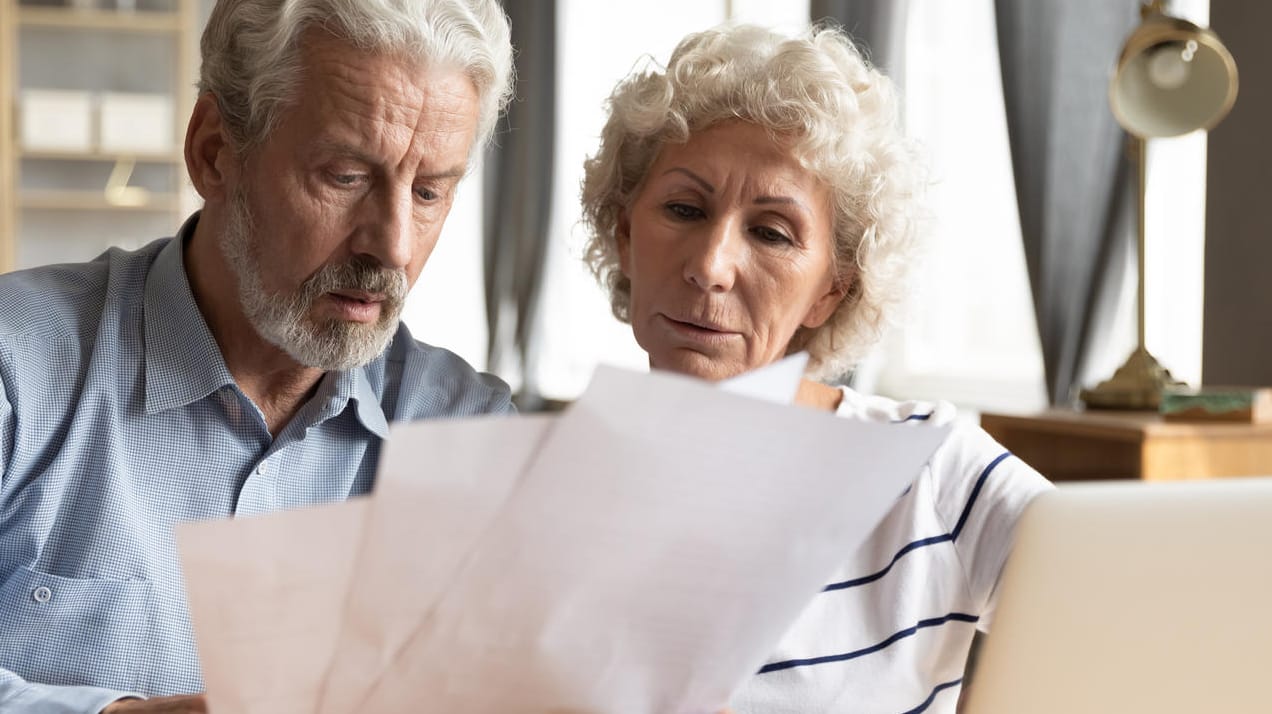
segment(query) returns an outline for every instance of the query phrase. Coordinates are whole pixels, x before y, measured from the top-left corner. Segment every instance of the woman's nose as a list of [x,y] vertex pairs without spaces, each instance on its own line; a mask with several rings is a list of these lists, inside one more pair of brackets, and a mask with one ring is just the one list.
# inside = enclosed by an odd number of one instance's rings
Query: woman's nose
[[739,222],[726,218],[705,223],[696,239],[686,242],[690,252],[684,263],[684,279],[704,291],[717,292],[727,292],[734,286],[746,246]]

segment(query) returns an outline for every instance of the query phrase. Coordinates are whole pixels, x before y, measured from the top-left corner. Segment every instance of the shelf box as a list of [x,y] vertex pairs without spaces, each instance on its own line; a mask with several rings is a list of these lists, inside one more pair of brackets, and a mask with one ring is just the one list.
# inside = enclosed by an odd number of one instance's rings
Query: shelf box
[[174,109],[172,97],[162,94],[148,94],[105,92],[100,95],[100,124],[99,147],[103,152],[136,152],[152,154],[168,153],[174,149]]
[[130,12],[95,7],[86,9],[57,6],[35,6],[23,4],[18,7],[17,20],[21,26],[148,34],[154,33],[163,34],[181,33],[183,29],[179,13],[154,10],[141,10]]
[[20,207],[32,210],[75,211],[175,212],[180,208],[178,195],[165,193],[153,193],[146,195],[144,200],[134,203],[121,203],[110,200],[103,191],[60,190],[28,190],[18,193],[17,202]]
[[19,137],[23,149],[54,151],[89,151],[93,149],[93,94],[86,91],[52,90],[48,89],[26,89],[21,92],[20,133]]

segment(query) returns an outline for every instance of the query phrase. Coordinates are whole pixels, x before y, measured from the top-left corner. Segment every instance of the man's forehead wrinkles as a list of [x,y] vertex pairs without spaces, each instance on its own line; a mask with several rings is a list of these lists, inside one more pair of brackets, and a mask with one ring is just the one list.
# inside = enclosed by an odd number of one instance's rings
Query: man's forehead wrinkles
[[343,154],[381,167],[425,177],[445,178],[467,173],[466,150],[462,168],[456,169],[451,159],[443,155],[459,136],[467,137],[466,145],[472,140],[475,115],[462,86],[447,87],[444,80],[441,88],[431,84],[406,96],[404,92],[386,91],[373,94],[363,87],[344,82],[331,85],[334,90],[323,98],[328,116],[334,119],[317,128],[321,138],[310,144],[316,153]]
[[413,126],[417,123],[419,115],[417,107],[427,104],[422,92],[412,87],[399,87],[387,92],[380,92],[368,97],[367,87],[354,82],[332,82],[325,93],[327,102],[340,113],[380,122]]

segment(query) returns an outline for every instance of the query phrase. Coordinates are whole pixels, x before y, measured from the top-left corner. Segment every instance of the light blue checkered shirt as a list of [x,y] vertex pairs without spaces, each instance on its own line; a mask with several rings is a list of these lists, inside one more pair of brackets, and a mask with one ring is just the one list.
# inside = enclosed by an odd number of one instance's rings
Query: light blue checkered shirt
[[509,391],[497,378],[477,373],[453,353],[416,342],[402,326],[386,353],[364,368],[325,375],[313,396],[275,439],[257,409],[236,385],[192,297],[183,265],[183,241],[196,217],[173,239],[159,240],[135,252],[111,250],[91,263],[47,267],[0,276],[0,667],[0,712],[96,712],[126,691],[157,695],[203,690],[173,536],[173,525],[181,521],[257,513],[338,500],[369,490],[389,421],[510,411]]

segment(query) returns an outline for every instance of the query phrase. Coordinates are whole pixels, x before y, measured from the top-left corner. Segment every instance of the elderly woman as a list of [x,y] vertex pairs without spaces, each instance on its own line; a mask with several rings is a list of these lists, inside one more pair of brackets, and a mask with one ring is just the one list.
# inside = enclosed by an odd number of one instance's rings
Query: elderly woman
[[[952,422],[951,405],[892,401],[817,382],[841,374],[874,343],[904,291],[914,240],[920,172],[911,146],[900,131],[894,89],[839,30],[820,28],[792,38],[752,26],[732,26],[688,36],[677,46],[665,71],[639,73],[621,82],[610,99],[610,113],[597,154],[587,162],[583,190],[588,262],[611,296],[614,314],[630,324],[652,367],[717,380],[751,370],[803,349],[812,359],[797,401],[851,419],[908,423],[914,429]],[[956,428],[861,548],[851,555],[788,631],[777,650],[731,704],[737,712],[953,711],[974,631],[988,626],[998,579],[1018,517],[1032,497],[1049,486],[1045,480],[975,427]],[[852,454],[845,454],[845,476],[852,476]]]

